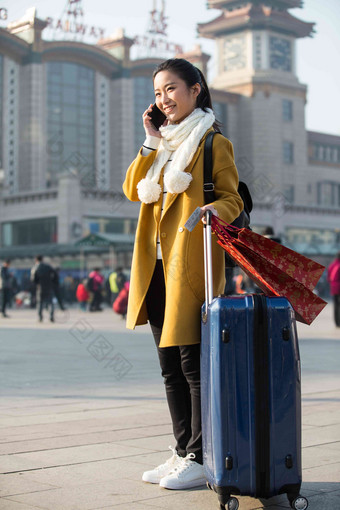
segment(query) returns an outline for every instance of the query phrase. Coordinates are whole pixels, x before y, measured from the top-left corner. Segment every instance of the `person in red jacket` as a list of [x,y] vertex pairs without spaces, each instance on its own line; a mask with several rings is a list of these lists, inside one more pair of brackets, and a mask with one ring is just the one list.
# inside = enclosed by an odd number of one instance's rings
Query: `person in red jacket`
[[123,287],[120,291],[118,295],[113,304],[113,310],[118,314],[122,315],[122,318],[125,319],[126,317],[128,301],[129,290],[130,284],[129,282],[125,282]]
[[330,285],[331,294],[334,300],[334,318],[336,326],[340,328],[340,252],[336,255],[336,259],[332,262],[328,268],[327,278]]
[[91,301],[89,311],[91,312],[102,311],[101,305],[102,301],[102,291],[103,287],[104,279],[103,275],[101,273],[99,268],[95,268],[89,275],[88,282],[88,289],[93,293],[93,297]]
[[87,303],[89,299],[89,293],[86,287],[87,280],[86,279],[81,283],[79,283],[79,284],[76,291],[76,297],[80,305],[80,308],[84,311],[86,311]]

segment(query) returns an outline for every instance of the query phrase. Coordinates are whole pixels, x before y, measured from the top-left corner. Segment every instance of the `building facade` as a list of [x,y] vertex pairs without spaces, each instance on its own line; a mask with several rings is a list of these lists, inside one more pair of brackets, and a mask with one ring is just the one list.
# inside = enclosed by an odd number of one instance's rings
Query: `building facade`
[[[153,69],[162,60],[154,58],[130,60],[132,41],[119,29],[116,35],[92,45],[79,42],[44,40],[43,35],[47,23],[36,16],[35,9],[30,9],[22,19],[0,30],[0,223],[0,257],[13,257],[17,266],[29,266],[34,248],[49,254],[51,261],[59,265],[68,258],[76,256],[70,247],[89,234],[125,234],[129,240],[135,231],[139,205],[128,202],[122,194],[122,183],[127,168],[145,139],[140,115],[154,99],[151,77]],[[221,15],[213,21],[198,26],[199,35],[215,39],[218,59],[218,73],[211,86],[214,109],[224,134],[233,142],[240,176],[250,187],[255,205],[251,222],[257,230],[270,225],[288,246],[314,257],[332,258],[340,248],[340,137],[307,131],[305,127],[305,109],[307,89],[297,78],[295,40],[313,33],[313,24],[303,22],[289,14],[289,8],[300,6],[299,0],[240,1],[236,0],[210,0],[208,6],[221,9]],[[131,254],[118,235],[119,243],[113,246],[114,255],[107,263],[129,265]],[[209,57],[197,46],[192,52],[181,55],[205,71]]]

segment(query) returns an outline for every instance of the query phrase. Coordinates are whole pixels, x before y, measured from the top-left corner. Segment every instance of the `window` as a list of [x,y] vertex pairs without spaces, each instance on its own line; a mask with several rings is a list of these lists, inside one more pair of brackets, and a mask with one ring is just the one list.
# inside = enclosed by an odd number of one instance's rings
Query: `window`
[[261,37],[260,35],[256,35],[254,40],[255,56],[255,69],[260,69],[262,66],[262,58],[261,43]]
[[294,160],[294,146],[292,142],[283,142],[283,162],[286,164],[293,164]]
[[90,233],[99,233],[100,229],[100,226],[98,222],[89,222],[88,226]]
[[3,246],[31,245],[40,244],[48,244],[57,242],[57,220],[54,216],[53,218],[46,218],[4,223],[2,225],[2,242]]
[[310,145],[311,149],[310,150],[311,159],[314,161],[321,161],[338,164],[340,163],[340,147],[335,145],[328,145],[316,142]]
[[292,227],[286,227],[285,234],[285,241],[291,244],[315,244],[319,245],[328,244],[335,244],[337,241],[337,232],[333,229],[311,229],[300,227]]
[[[49,62],[47,66],[48,114],[47,118],[48,130],[48,151],[47,174],[50,174],[50,183],[54,186],[57,182],[58,174],[70,168],[70,165],[82,175],[86,175],[86,182],[90,185],[95,185],[95,74],[93,70],[84,66],[67,62]],[[75,166],[74,161],[82,162],[80,166]]]
[[319,205],[333,207],[340,207],[340,184],[336,182],[328,181],[322,181],[317,183],[317,202]]
[[85,220],[85,235],[92,233],[113,233],[130,234],[134,234],[136,230],[137,224],[137,220],[128,218],[104,218],[100,217],[96,218],[92,217],[86,217]]
[[292,205],[294,202],[295,194],[295,190],[293,185],[286,185],[283,193],[287,201],[291,203]]
[[291,100],[287,100],[285,98],[282,102],[282,110],[283,120],[287,122],[290,121],[292,121],[293,117],[293,103]]
[[326,161],[330,162],[331,160],[331,149],[328,145],[326,148],[325,155],[325,157]]

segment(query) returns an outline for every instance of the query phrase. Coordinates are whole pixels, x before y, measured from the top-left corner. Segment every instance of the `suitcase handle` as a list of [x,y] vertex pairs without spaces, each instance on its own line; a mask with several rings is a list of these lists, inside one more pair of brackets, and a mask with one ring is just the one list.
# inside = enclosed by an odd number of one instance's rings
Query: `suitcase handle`
[[209,304],[210,304],[213,298],[213,284],[212,261],[212,247],[211,232],[211,228],[212,210],[205,210],[205,218],[206,222],[203,229],[204,243],[204,264],[205,286],[205,313],[207,314]]

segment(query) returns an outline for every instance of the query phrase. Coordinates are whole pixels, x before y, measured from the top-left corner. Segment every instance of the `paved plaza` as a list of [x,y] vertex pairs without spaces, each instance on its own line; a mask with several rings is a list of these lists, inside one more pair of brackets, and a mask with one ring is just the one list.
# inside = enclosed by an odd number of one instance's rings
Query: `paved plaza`
[[[148,326],[139,327],[133,332],[125,329],[125,323],[108,309],[100,313],[86,313],[73,309],[63,312],[57,311],[55,323],[49,323],[47,313],[44,323],[37,323],[35,310],[9,310],[10,319],[0,319],[1,367],[0,469],[0,510],[92,510],[96,509],[115,510],[219,510],[217,496],[204,487],[188,491],[170,491],[140,481],[142,472],[159,464],[172,454],[167,448],[174,443],[157,357]],[[298,325],[302,363],[303,421],[303,484],[301,493],[309,499],[309,509],[340,509],[340,330],[335,328],[330,303],[311,326]],[[286,496],[281,496],[265,501],[240,497],[240,510],[289,508]]]

